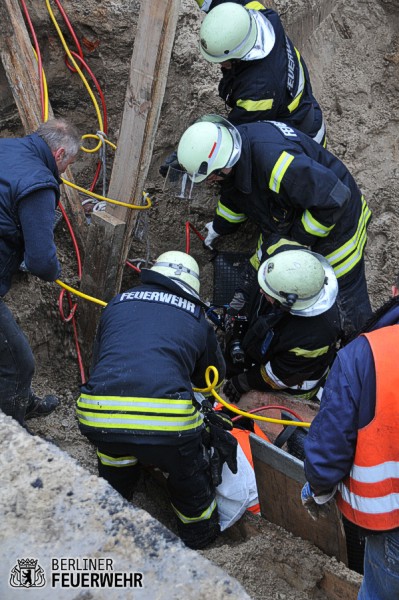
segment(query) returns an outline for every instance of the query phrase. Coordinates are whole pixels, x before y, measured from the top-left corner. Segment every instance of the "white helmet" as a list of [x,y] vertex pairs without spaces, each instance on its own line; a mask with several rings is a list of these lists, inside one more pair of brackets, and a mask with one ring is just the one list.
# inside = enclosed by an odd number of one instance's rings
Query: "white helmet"
[[258,281],[261,288],[270,296],[278,300],[282,306],[289,308],[293,314],[300,313],[316,304],[324,296],[325,288],[330,281],[330,289],[328,295],[328,301],[323,303],[323,310],[317,312],[323,312],[332,306],[337,294],[338,286],[333,270],[326,259],[320,255],[304,249],[283,251],[270,258],[261,264],[258,273]]
[[213,172],[220,169],[232,167],[240,157],[242,144],[240,135],[237,129],[226,119],[217,115],[208,114],[199,119],[184,132],[178,145],[177,154],[178,162],[187,172],[195,183],[199,183],[205,179]]
[[[200,50],[203,57],[208,61],[214,63],[220,63],[234,59],[242,59],[257,45],[261,46],[264,51],[264,55],[268,54],[274,45],[275,41],[275,34],[271,25],[258,10],[249,10],[238,4],[231,2],[226,2],[212,9],[204,19],[200,31]],[[262,31],[258,42],[259,26]]]
[[186,253],[178,251],[169,251],[162,254],[156,259],[155,264],[151,267],[151,271],[155,271],[167,277],[176,283],[184,290],[198,297],[200,289],[199,267],[197,262],[193,257]]

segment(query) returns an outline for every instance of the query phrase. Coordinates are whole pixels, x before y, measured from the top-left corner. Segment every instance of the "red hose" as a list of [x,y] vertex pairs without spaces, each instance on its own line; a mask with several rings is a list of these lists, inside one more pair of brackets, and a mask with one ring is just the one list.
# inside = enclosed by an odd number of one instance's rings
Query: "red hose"
[[186,235],[186,253],[190,255],[190,230],[191,230],[196,234],[198,238],[202,241],[205,239],[197,229],[188,221],[187,221],[185,225]]
[[[293,410],[283,406],[277,405],[265,405],[249,411],[246,412],[253,414],[266,410],[274,409],[279,410],[283,410],[291,414],[299,421],[303,421],[303,419],[294,411]],[[239,415],[236,417],[232,418],[233,423],[243,417],[243,415]]]

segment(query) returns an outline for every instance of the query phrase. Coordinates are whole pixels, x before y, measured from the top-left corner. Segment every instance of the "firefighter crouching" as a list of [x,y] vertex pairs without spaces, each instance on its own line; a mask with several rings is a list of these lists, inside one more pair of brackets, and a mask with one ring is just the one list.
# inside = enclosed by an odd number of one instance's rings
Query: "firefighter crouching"
[[[202,548],[214,540],[220,532],[213,477],[216,461],[220,472],[224,461],[234,470],[236,453],[236,440],[222,428],[231,429],[231,421],[218,416],[212,409],[201,408],[194,400],[193,387],[206,388],[205,372],[208,365],[215,365],[223,379],[225,371],[224,359],[211,324],[207,322],[199,294],[200,286],[198,265],[192,257],[182,252],[172,251],[160,255],[152,268],[142,270],[140,285],[116,296],[107,306],[102,315],[95,342],[92,371],[88,382],[82,386],[77,408],[80,429],[97,447],[99,474],[126,498],[130,500],[139,476],[140,464],[154,466],[168,474],[167,486],[180,537],[190,548]],[[211,460],[203,444],[203,435],[206,430],[206,438],[214,448]]]
[[[229,378],[223,390],[231,402],[238,402],[242,394],[252,389],[263,391],[283,391],[305,399],[314,398],[324,382],[336,352],[336,346],[340,333],[340,320],[336,300],[338,285],[333,269],[325,258],[302,247],[286,245],[284,249],[262,263],[259,269],[257,279],[252,284],[252,291],[246,289],[248,282],[243,275],[244,283],[236,293],[230,305],[227,321],[234,328],[236,320],[245,312],[248,320],[247,329],[242,339],[243,362],[237,362],[237,339],[233,336],[234,345],[226,344],[226,358]],[[249,294],[248,306],[245,300],[245,294]],[[230,377],[234,369],[236,374]]]

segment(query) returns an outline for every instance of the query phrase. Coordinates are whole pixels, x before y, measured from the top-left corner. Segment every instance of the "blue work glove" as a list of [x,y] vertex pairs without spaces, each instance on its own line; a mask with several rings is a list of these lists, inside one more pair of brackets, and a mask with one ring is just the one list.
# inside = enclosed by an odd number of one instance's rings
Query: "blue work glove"
[[316,520],[320,517],[326,517],[328,513],[330,505],[330,501],[334,498],[337,489],[336,485],[332,490],[319,495],[315,495],[311,488],[309,482],[306,482],[301,491],[301,500],[303,505],[306,509],[313,520]]

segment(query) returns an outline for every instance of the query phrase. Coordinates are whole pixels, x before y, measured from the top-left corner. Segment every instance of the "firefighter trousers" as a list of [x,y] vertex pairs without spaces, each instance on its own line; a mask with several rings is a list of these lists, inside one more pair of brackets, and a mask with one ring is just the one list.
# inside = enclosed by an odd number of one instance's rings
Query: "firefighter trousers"
[[104,478],[120,493],[127,499],[131,498],[140,475],[140,465],[157,467],[163,472],[168,474],[167,487],[171,504],[177,519],[177,527],[180,537],[190,548],[203,548],[216,538],[220,531],[215,492],[211,479],[208,454],[201,441],[201,433],[189,439],[181,438],[177,444],[149,444],[145,437],[137,437],[137,443],[124,443],[96,442],[97,448],[99,475]]

